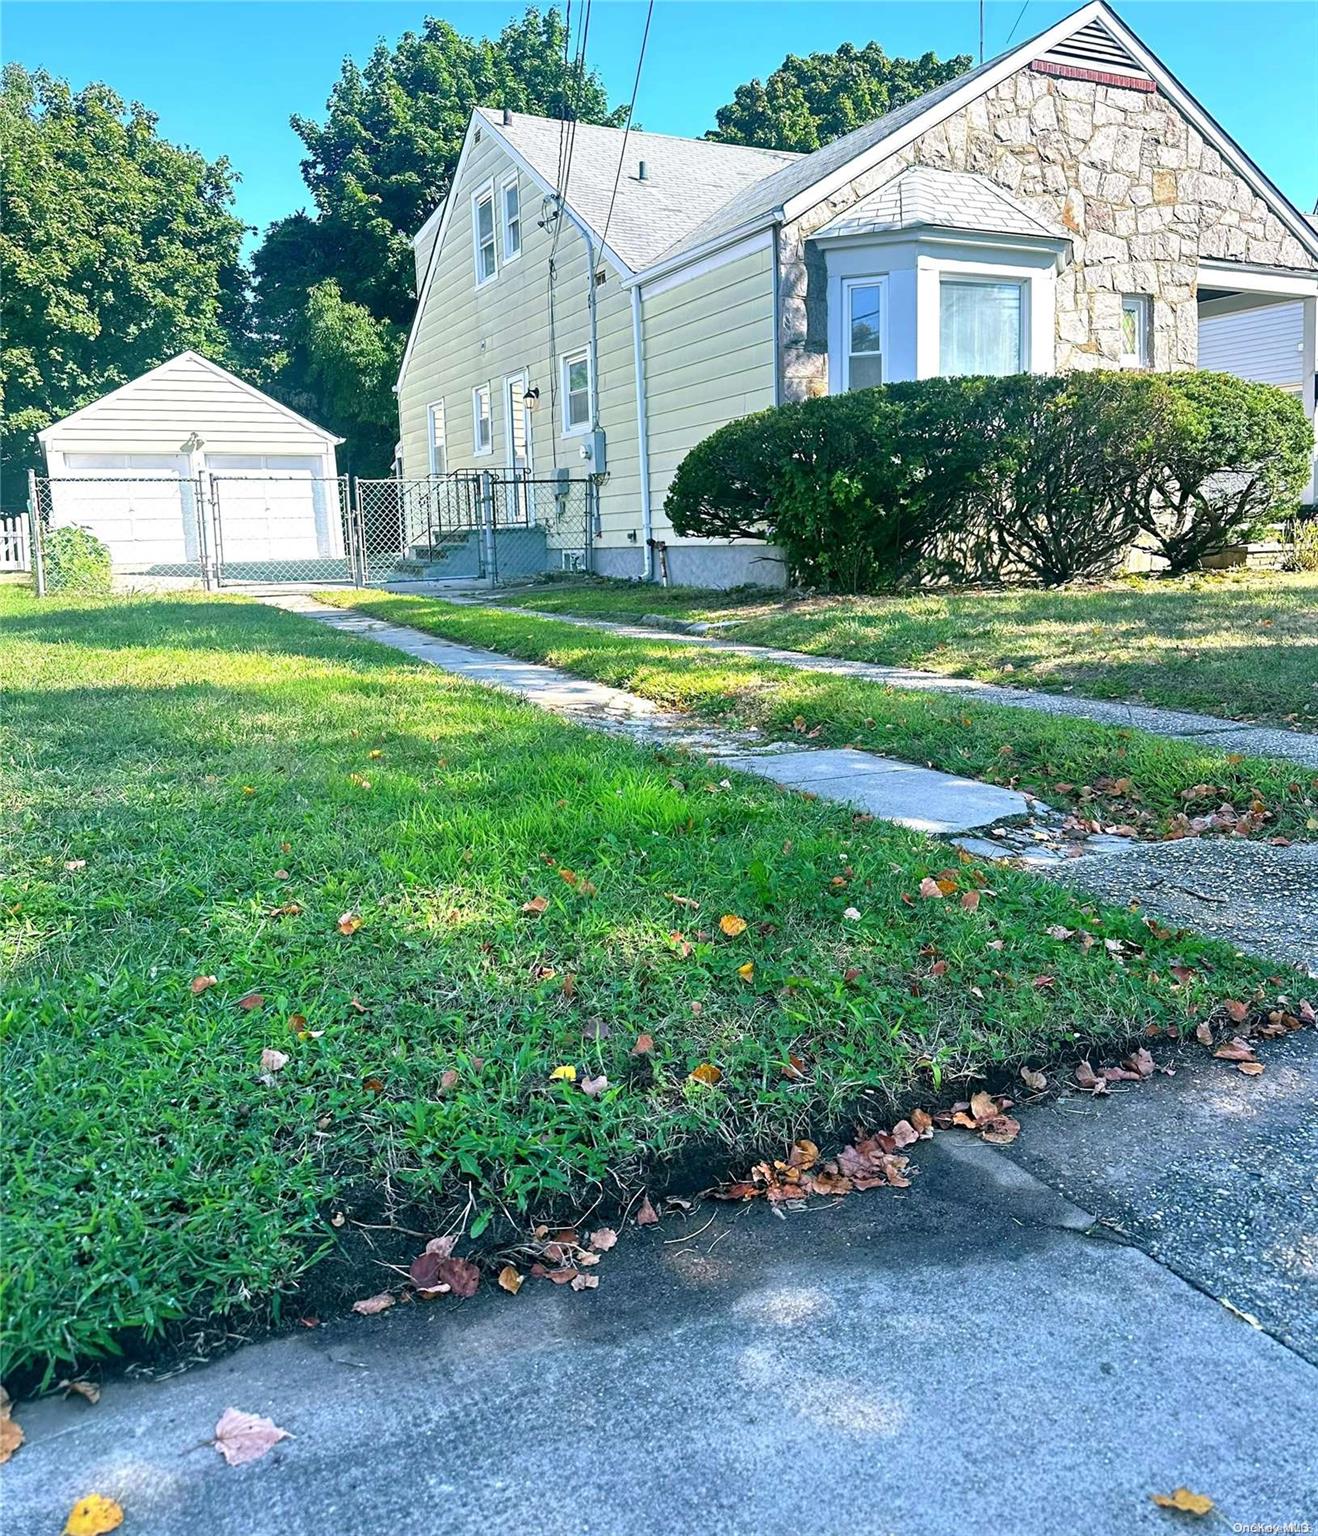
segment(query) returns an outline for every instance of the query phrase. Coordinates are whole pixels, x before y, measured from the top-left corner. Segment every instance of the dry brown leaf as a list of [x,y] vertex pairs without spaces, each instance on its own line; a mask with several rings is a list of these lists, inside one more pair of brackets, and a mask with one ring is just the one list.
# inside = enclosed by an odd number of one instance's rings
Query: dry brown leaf
[[1265,1070],[1264,1063],[1257,1061],[1243,1061],[1236,1064],[1237,1070],[1244,1075],[1253,1076],[1261,1075]]
[[290,1058],[283,1052],[267,1047],[262,1052],[260,1059],[260,1066],[262,1071],[268,1073],[278,1072],[286,1066]]
[[341,914],[337,926],[340,933],[345,936],[350,936],[356,933],[362,925],[362,920],[358,914],[350,910]]
[[1006,1114],[999,1114],[992,1120],[981,1127],[981,1136],[984,1141],[1003,1145],[1013,1143],[1019,1134],[1021,1127],[1017,1120]]
[[508,1293],[514,1295],[519,1292],[524,1282],[524,1277],[513,1265],[508,1264],[501,1269],[497,1277],[497,1285]]
[[231,1407],[226,1409],[216,1425],[214,1446],[230,1466],[241,1466],[259,1459],[266,1455],[275,1444],[289,1436],[287,1431],[277,1426],[267,1417],[247,1413]]
[[680,906],[692,910],[699,910],[700,904],[698,900],[671,892],[667,893],[667,899]]
[[1206,1023],[1200,1023],[1196,1028],[1195,1032],[1196,1038],[1200,1043],[1206,1046],[1211,1046],[1213,1043],[1213,1035],[1211,1027]]
[[719,921],[719,927],[725,936],[732,938],[738,936],[744,932],[748,926],[745,919],[735,914],[724,914]]
[[635,1221],[638,1226],[645,1226],[659,1223],[659,1217],[648,1196],[644,1195],[636,1212]]
[[960,901],[962,908],[970,912],[976,911],[982,899],[980,890],[968,890],[962,894]]
[[1214,1053],[1215,1058],[1236,1062],[1247,1062],[1253,1060],[1255,1055],[1253,1047],[1245,1040],[1239,1037],[1233,1037],[1218,1048]]
[[20,1426],[12,1417],[11,1401],[7,1392],[0,1386],[0,1465],[8,1461],[24,1442],[25,1436]]
[[945,894],[941,888],[939,882],[931,877],[926,877],[921,882],[919,888],[919,895],[925,899],[942,899]]
[[596,1077],[584,1076],[580,1082],[580,1086],[583,1092],[591,1097],[598,1097],[608,1086],[608,1079],[606,1075],[602,1074]]
[[633,1058],[653,1053],[654,1043],[652,1036],[648,1034],[640,1034],[629,1053]]
[[63,1379],[57,1385],[57,1389],[65,1392],[66,1396],[70,1394],[76,1394],[82,1397],[91,1405],[96,1405],[99,1401],[101,1394],[101,1389],[93,1382],[83,1379]]
[[373,1316],[379,1314],[395,1305],[396,1299],[391,1293],[386,1291],[371,1297],[355,1301],[352,1306],[352,1311],[357,1314],[365,1316]]
[[1214,1501],[1208,1496],[1196,1493],[1184,1487],[1177,1487],[1171,1495],[1158,1493],[1151,1494],[1150,1498],[1157,1506],[1201,1517],[1210,1513],[1214,1508]]
[[1034,1092],[1043,1092],[1047,1086],[1047,1078],[1044,1073],[1034,1070],[1026,1066],[1021,1066],[1019,1074],[1023,1082]]
[[931,1137],[933,1133],[933,1127],[934,1123],[931,1115],[923,1109],[915,1109],[908,1118],[911,1124],[921,1138]]
[[79,1500],[74,1506],[66,1522],[63,1536],[103,1536],[119,1527],[124,1520],[124,1511],[116,1501],[105,1495],[93,1493]]
[[606,1252],[613,1248],[617,1241],[617,1232],[610,1228],[600,1228],[591,1233],[589,1237],[590,1247],[599,1252]]
[[191,993],[195,996],[199,995],[211,987],[217,984],[217,979],[214,975],[196,976],[190,984]]
[[715,1086],[721,1081],[723,1074],[718,1067],[710,1063],[701,1063],[690,1074],[690,1079],[708,1086]]
[[749,982],[753,979],[754,973],[754,962],[746,962],[737,968],[737,975],[744,981]]
[[575,1291],[580,1291],[597,1288],[599,1284],[599,1277],[595,1275],[576,1273],[570,1281],[571,1289]]
[[891,1135],[896,1147],[900,1149],[912,1144],[920,1139],[919,1133],[908,1119],[901,1119],[893,1126]]
[[537,896],[522,904],[521,911],[525,914],[538,916],[547,910],[549,903],[546,897]]
[[239,999],[237,1005],[241,1009],[248,1012],[258,1009],[263,1006],[265,999],[264,995],[258,992],[252,992]]
[[1225,1000],[1222,1005],[1229,1017],[1236,1023],[1242,1023],[1246,1021],[1250,1011],[1248,1005],[1243,1002],[1235,1000]]
[[1096,1094],[1107,1092],[1108,1083],[1105,1078],[1094,1072],[1087,1059],[1077,1065],[1074,1075],[1075,1081],[1081,1088]]
[[987,1122],[995,1118],[1000,1112],[998,1102],[985,1091],[981,1090],[972,1095],[970,1102],[970,1111],[976,1122]]
[[789,1158],[790,1167],[804,1171],[812,1168],[819,1160],[820,1154],[818,1146],[812,1141],[808,1139],[801,1139],[794,1142]]

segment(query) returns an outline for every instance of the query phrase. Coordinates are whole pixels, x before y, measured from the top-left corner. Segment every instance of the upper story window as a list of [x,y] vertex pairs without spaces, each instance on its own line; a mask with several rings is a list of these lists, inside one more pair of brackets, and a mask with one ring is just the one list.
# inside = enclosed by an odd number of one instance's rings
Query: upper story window
[[520,255],[522,246],[522,233],[520,203],[520,190],[517,176],[514,174],[503,182],[500,189],[502,230],[502,253],[505,263],[514,260]]
[[945,376],[1015,374],[1026,370],[1026,283],[984,279],[942,278],[940,284],[940,373]]
[[592,414],[591,402],[592,384],[589,349],[583,348],[561,358],[562,396],[562,429],[565,436],[589,430]]
[[488,383],[474,388],[472,395],[473,423],[473,446],[475,455],[491,454],[493,441],[492,422],[492,392]]
[[478,286],[496,277],[498,268],[495,227],[495,200],[493,186],[488,184],[473,196],[473,232],[476,281]]
[[433,476],[441,476],[447,473],[446,440],[444,407],[443,400],[431,403],[428,409],[428,453],[429,473]]
[[845,318],[844,390],[853,390],[877,386],[883,382],[883,333],[886,286],[882,279],[847,280],[843,286],[846,307]]
[[1122,296],[1122,333],[1121,362],[1124,367],[1147,370],[1152,365],[1151,348],[1151,298],[1147,295],[1127,294]]

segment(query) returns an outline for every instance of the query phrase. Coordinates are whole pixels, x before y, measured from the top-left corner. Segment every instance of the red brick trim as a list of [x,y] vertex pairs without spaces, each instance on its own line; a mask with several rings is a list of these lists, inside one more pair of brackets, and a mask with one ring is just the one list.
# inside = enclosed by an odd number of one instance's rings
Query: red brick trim
[[1155,81],[1145,76],[1130,76],[1104,71],[1077,67],[1045,59],[1035,59],[1029,66],[1033,71],[1068,79],[1088,81],[1113,87],[1128,89],[1145,93],[1156,93],[1157,86]]

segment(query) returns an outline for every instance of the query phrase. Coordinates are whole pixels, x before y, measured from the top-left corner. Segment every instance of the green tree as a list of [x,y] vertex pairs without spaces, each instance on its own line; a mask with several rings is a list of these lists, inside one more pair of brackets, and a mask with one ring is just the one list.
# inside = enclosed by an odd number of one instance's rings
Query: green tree
[[[493,39],[466,38],[447,22],[429,17],[419,32],[408,31],[392,47],[382,41],[363,67],[347,60],[329,96],[323,122],[295,116],[292,121],[307,150],[301,169],[314,203],[314,213],[297,213],[270,226],[252,264],[255,280],[252,344],[263,361],[265,385],[286,402],[349,438],[347,458],[361,473],[387,472],[398,427],[392,393],[340,391],[334,383],[348,355],[396,356],[415,307],[412,235],[448,193],[473,107],[481,105],[610,124],[620,122],[624,112],[611,110],[599,76],[572,66],[566,25],[559,11],[530,9]],[[310,309],[313,290],[320,293],[314,317]],[[333,283],[334,303],[327,301],[325,283]]]
[[0,229],[0,376],[5,398],[5,420],[0,440],[6,504],[14,501],[23,470],[41,465],[36,431],[183,350],[192,347],[222,362],[231,358],[230,339],[241,326],[246,282],[239,256],[244,226],[231,212],[235,176],[226,159],[210,162],[157,136],[155,116],[97,83],[75,93],[66,82],[10,63],[0,83],[0,152],[6,168]]
[[917,59],[889,58],[876,41],[859,48],[847,42],[831,53],[813,53],[804,57],[789,54],[765,81],[753,80],[736,88],[733,100],[716,112],[717,127],[706,136],[721,142],[809,153],[967,71],[974,61],[965,54],[941,62],[931,51]]

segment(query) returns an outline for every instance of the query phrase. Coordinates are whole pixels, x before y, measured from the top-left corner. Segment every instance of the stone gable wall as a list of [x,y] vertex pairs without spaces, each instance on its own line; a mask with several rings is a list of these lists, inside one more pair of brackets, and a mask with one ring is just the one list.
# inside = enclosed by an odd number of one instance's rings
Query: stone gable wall
[[1310,270],[1318,265],[1296,237],[1163,95],[1052,76],[1025,67],[780,231],[782,398],[801,399],[828,390],[822,263],[807,243],[812,232],[913,163],[978,173],[1011,192],[1073,237],[1072,257],[1057,278],[1056,365],[1059,370],[1117,366],[1121,341],[1121,294],[1142,293],[1153,297],[1153,363],[1160,370],[1195,367],[1197,359],[1197,268],[1200,257]]

